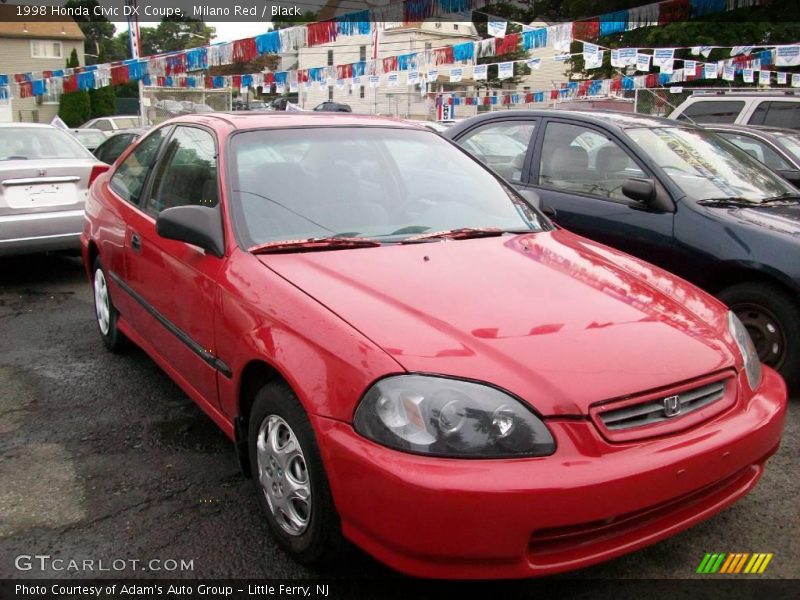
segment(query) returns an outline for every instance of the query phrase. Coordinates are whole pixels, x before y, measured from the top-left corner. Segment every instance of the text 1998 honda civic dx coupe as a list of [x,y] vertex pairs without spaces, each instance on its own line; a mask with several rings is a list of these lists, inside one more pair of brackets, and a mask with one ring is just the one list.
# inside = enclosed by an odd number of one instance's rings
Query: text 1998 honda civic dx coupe
[[724,509],[753,488],[779,444],[786,408],[786,388],[777,373],[759,363],[744,326],[713,297],[651,265],[557,228],[486,167],[435,133],[389,119],[323,114],[205,115],[178,117],[140,138],[92,188],[82,240],[85,263],[93,285],[97,321],[105,346],[116,351],[127,338],[143,348],[235,442],[244,468],[253,475],[261,505],[277,539],[296,559],[311,565],[338,555],[346,538],[397,570],[429,577],[522,577],[559,572],[606,560],[666,538]]

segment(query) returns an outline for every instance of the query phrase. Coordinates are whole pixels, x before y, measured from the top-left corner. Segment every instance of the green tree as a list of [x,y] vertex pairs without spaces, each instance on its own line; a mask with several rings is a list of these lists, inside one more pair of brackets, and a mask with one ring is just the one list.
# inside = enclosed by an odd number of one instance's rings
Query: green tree
[[[521,23],[528,23],[531,19],[530,8],[507,4],[497,4],[485,7],[485,12],[492,15],[491,20],[495,20],[494,17],[499,17],[508,21],[506,35],[522,32]],[[522,76],[530,74],[530,69],[522,63],[514,62],[514,77],[509,79],[498,79],[498,66],[489,66],[487,70],[487,80],[479,87],[487,89],[501,88],[505,84],[516,84],[520,82]],[[518,49],[500,56],[487,57],[478,59],[476,64],[488,64],[526,59],[528,54],[522,47],[521,40]],[[482,18],[474,23],[479,35],[483,38],[488,38],[488,22],[491,18],[487,15],[481,15]]]
[[88,93],[84,91],[78,91],[61,95],[59,105],[59,117],[70,127],[77,127],[88,120],[91,115],[91,101]]
[[170,17],[162,20],[157,27],[142,27],[140,31],[141,39],[141,54],[144,56],[207,45],[215,35],[215,29],[206,25],[203,21],[186,17]]
[[66,68],[75,68],[80,66],[80,62],[78,57],[77,50],[73,48],[69,58],[67,59],[66,64]]

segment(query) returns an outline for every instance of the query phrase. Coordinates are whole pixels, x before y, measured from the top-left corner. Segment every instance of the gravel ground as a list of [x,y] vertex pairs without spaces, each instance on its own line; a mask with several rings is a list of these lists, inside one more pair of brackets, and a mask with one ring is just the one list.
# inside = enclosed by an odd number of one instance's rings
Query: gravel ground
[[[271,539],[259,513],[250,481],[241,477],[229,441],[147,356],[135,349],[119,357],[104,351],[94,325],[91,294],[78,259],[53,256],[0,259],[0,517],[0,578],[92,575],[49,570],[22,572],[15,569],[14,556],[44,554],[67,559],[192,559],[193,570],[168,574],[176,577],[229,578],[307,578],[319,575],[290,561]],[[676,537],[639,552],[571,575],[580,578],[691,578],[705,551],[774,552],[768,573],[771,578],[800,578],[800,483],[798,472],[800,441],[800,398],[792,400],[783,444],[756,490],[724,513]],[[356,551],[347,565],[326,576],[384,578],[398,575]],[[166,576],[164,572],[140,571],[141,566],[113,574],[130,577]]]

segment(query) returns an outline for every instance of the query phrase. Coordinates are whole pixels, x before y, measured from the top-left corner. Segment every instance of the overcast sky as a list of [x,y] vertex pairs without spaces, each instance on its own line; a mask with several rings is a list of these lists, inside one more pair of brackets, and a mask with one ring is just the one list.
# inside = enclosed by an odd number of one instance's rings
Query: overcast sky
[[[216,28],[216,37],[211,42],[226,42],[255,36],[266,32],[270,27],[270,23],[260,22],[207,22],[204,24]],[[117,33],[128,30],[127,22],[113,22],[117,29]],[[140,28],[157,26],[159,23],[140,22]]]

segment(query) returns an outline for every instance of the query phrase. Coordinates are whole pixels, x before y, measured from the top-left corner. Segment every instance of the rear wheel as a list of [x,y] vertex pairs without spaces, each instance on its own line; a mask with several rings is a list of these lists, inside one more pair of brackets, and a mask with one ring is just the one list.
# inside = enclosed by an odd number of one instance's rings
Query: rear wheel
[[304,564],[318,566],[333,562],[344,554],[346,547],[311,424],[296,396],[286,384],[274,382],[266,385],[257,393],[249,420],[248,441],[251,468],[259,503],[265,514],[271,530],[280,545],[297,561]]
[[111,300],[107,277],[98,256],[93,263],[93,281],[94,303],[96,322],[105,346],[109,351],[118,352],[125,348],[127,340],[117,327],[118,314]]
[[728,288],[719,293],[719,298],[730,307],[746,327],[758,352],[761,361],[780,372],[790,389],[797,390],[800,386],[800,308],[795,300],[781,288],[770,284],[743,283]]

